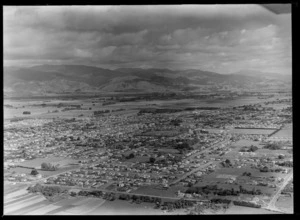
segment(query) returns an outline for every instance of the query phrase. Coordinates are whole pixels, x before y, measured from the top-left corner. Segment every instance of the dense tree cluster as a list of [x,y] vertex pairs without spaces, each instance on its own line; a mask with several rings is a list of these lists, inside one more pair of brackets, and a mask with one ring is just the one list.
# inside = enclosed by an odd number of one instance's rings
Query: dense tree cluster
[[138,115],[148,113],[156,114],[163,113],[174,113],[182,111],[181,109],[158,109],[150,108],[148,109],[143,109],[139,111]]
[[124,111],[126,109],[121,108],[119,109],[112,110],[112,112]]
[[276,164],[280,166],[291,167],[293,167],[293,162],[291,161],[285,161],[281,162],[277,162]]
[[278,143],[270,143],[266,145],[265,144],[264,148],[272,150],[278,150],[282,148],[282,145]]
[[49,171],[53,171],[58,170],[59,164],[54,165],[50,163],[46,163],[44,161],[41,165],[41,169],[44,170]]
[[249,176],[249,178],[252,174],[249,172],[245,172],[241,175],[244,176]]
[[258,195],[262,194],[261,190],[257,189],[256,191],[254,187],[252,190],[250,190],[244,189],[241,185],[238,190],[234,190],[233,188],[229,189],[226,189],[218,188],[217,185],[205,185],[207,186],[199,187],[191,187],[187,189],[185,193],[189,194],[193,194],[194,193],[203,195],[212,194],[222,196],[238,196],[241,194],[245,194]]
[[113,201],[117,198],[116,195],[117,194],[111,193],[107,193],[100,191],[79,191],[78,194],[78,196],[90,196],[95,197],[102,198],[109,201]]
[[227,199],[213,198],[215,199],[211,199],[212,204],[213,203],[220,204],[222,203],[229,204],[231,203],[231,200]]
[[95,111],[93,112],[94,116],[96,115],[100,115],[105,113],[109,113],[111,111],[107,110],[98,110],[100,111]]
[[[266,166],[264,166],[264,167],[259,169],[261,173],[262,172],[276,172],[277,173],[282,171],[285,169],[279,168],[275,168],[273,169]],[[277,163],[277,165],[283,165],[284,161],[283,163],[278,162],[280,163]]]
[[125,156],[123,156],[127,159],[131,159],[135,157],[134,153],[130,153],[129,155]]
[[232,167],[232,164],[230,160],[228,159],[224,160],[226,161],[221,162],[221,165],[224,167],[229,168],[227,167]]
[[73,191],[71,191],[70,194],[70,196],[75,197],[77,196],[77,193]]
[[258,147],[253,145],[252,144],[249,148],[245,147],[240,150],[242,152],[254,152],[259,149],[258,148]]
[[260,172],[269,172],[270,171],[268,167],[267,166],[263,166],[265,167],[260,168]]
[[192,148],[189,143],[185,142],[184,143],[178,144],[172,147],[178,150],[181,150],[185,151],[189,150],[193,150],[193,146]]
[[200,110],[216,110],[221,108],[217,107],[188,107],[183,110],[187,111]]
[[106,200],[112,201],[116,199],[129,201],[130,200],[131,200],[136,203],[148,202],[151,203],[161,204],[161,199],[159,198],[148,196],[143,196],[124,194],[119,194],[119,196],[117,198],[116,194],[112,193],[108,193],[100,191],[80,191],[79,193],[78,191],[78,196],[90,196],[95,197],[102,198]]
[[195,203],[197,202],[193,201],[192,201],[181,199],[174,202],[174,201],[165,202],[161,205],[156,205],[156,208],[160,208],[159,207],[163,210],[168,210],[179,209],[186,208],[194,206]]
[[181,122],[182,124],[182,119],[174,119],[170,121],[170,124],[176,126],[180,126]]
[[154,163],[156,160],[154,157],[150,157],[149,160],[150,163]]
[[51,197],[52,196],[60,194],[65,193],[68,191],[58,186],[44,186],[38,183],[39,184],[37,184],[33,186],[28,187],[27,190],[32,193],[36,193],[39,192],[43,194],[45,196]]
[[257,208],[261,208],[261,205],[252,203],[251,202],[241,201],[233,201],[233,204],[239,206],[243,206]]

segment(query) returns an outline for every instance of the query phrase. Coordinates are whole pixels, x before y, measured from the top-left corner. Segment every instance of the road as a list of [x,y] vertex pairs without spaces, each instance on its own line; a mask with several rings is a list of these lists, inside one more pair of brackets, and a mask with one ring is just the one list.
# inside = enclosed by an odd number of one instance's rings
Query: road
[[[229,141],[227,140],[223,140],[225,141],[221,141],[201,151],[197,153],[193,154],[189,156],[182,161],[185,161],[191,159],[197,156],[210,150],[213,148],[222,144],[226,144],[225,143]],[[198,145],[200,144],[196,144],[194,146]]]
[[290,173],[286,176],[284,181],[280,188],[278,190],[270,201],[268,205],[265,209],[271,210],[274,211],[284,212],[282,211],[275,206],[275,204],[279,197],[281,193],[281,192],[293,177],[293,172]]
[[179,182],[184,179],[188,176],[195,172],[196,172],[204,168],[205,168],[213,163],[212,161],[209,162],[196,168],[185,174],[179,178],[170,183],[170,185],[173,185]]

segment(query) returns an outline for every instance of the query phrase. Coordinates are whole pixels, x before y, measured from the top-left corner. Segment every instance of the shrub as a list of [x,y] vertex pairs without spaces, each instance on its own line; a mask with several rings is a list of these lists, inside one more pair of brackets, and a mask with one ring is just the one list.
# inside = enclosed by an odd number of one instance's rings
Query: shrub
[[39,174],[37,170],[36,169],[32,169],[31,174],[32,175],[38,175]]
[[277,150],[281,149],[282,145],[281,147],[281,144],[277,143],[272,143],[265,145],[264,148],[272,150]]

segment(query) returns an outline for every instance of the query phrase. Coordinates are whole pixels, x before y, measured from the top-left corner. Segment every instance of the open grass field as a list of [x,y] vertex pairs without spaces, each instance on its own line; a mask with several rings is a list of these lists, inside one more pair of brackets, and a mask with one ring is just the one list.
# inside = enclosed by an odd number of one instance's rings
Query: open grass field
[[61,167],[65,166],[69,164],[75,163],[78,161],[69,158],[57,157],[50,157],[46,158],[38,158],[31,160],[26,161],[16,164],[19,165],[24,166],[37,168],[41,168],[41,164],[44,162],[47,163],[56,164],[60,164],[60,168]]
[[101,206],[106,201],[102,199],[80,197],[78,198],[66,198],[56,202],[52,202],[48,201],[45,197],[39,194],[32,194],[28,193],[26,189],[22,189],[22,191],[17,191],[13,194],[9,194],[10,198],[4,197],[4,214],[7,215],[60,215],[58,214],[76,215],[85,214]]
[[275,131],[275,129],[235,129],[237,128],[230,130],[230,132],[228,133],[235,134],[243,134],[260,135],[268,135]]
[[242,168],[224,168],[218,169],[214,172],[204,177],[204,179],[207,178],[216,178],[217,176],[227,174],[225,175],[241,176],[245,172],[250,172],[252,177],[268,177],[272,176],[279,177],[283,177],[287,175],[287,174],[278,173],[272,172],[266,172],[268,173],[261,172],[257,169],[253,169],[249,167],[244,167]]
[[159,189],[154,187],[156,186],[143,186],[131,192],[134,193],[148,195],[161,196],[168,197],[172,197],[176,198],[176,192],[180,191],[179,190],[182,192],[186,190],[187,188],[188,187],[177,186],[173,186],[168,189]]
[[126,201],[124,201],[116,200],[112,202],[106,201],[104,204],[97,208],[91,211],[86,213],[88,215],[162,215],[165,213],[164,212],[158,209],[154,209],[154,204],[150,203],[145,203],[137,204]]
[[291,197],[287,196],[280,196],[275,204],[275,206],[279,209],[284,211],[288,213],[292,213],[294,212],[294,208],[293,195]]
[[[101,101],[96,101],[89,99],[66,100],[60,99],[56,99],[54,100],[50,100],[46,102],[41,100],[5,100],[4,105],[11,105],[15,108],[4,107],[4,119],[8,120],[16,117],[33,118],[62,118],[85,117],[92,116],[94,111],[103,110],[109,110],[112,112],[104,114],[105,115],[109,114],[114,115],[130,115],[135,114],[140,110],[134,108],[139,106],[126,105],[126,103],[120,103],[117,105],[111,105],[103,106]],[[74,110],[62,111],[68,104],[73,105],[79,105],[84,109]],[[113,112],[111,111],[128,106],[122,111]],[[32,113],[29,115],[23,115],[23,111],[29,111]],[[66,106],[60,108],[56,107],[60,103]],[[38,106],[39,105],[44,104],[48,105],[46,107]],[[52,112],[56,110],[59,112]]]
[[288,128],[284,128],[277,132],[273,135],[270,137],[274,137],[287,138],[292,138],[293,136],[293,132],[292,127]]
[[28,199],[28,203],[17,202],[13,203],[9,206],[5,206],[6,210],[3,214],[10,215],[143,215],[147,214],[154,215],[160,215],[165,213],[160,210],[153,208],[155,204],[149,203],[136,204],[125,201],[116,200],[112,202],[106,201],[102,199],[94,198],[87,198],[83,197],[63,199],[57,202],[50,202],[46,200],[43,196],[37,195],[31,195]]
[[231,214],[235,215],[246,214],[278,214],[278,212],[269,211],[269,210],[253,208],[241,206],[238,206],[232,205],[229,209],[228,208],[224,214]]
[[224,131],[225,130],[212,128],[206,128],[208,129],[204,129],[206,130],[210,133],[220,133]]
[[43,177],[46,177],[59,174],[65,172],[69,171],[70,170],[78,169],[81,166],[79,165],[72,165],[68,166],[62,167],[55,171],[49,171],[39,170],[38,168],[38,172],[41,174],[42,174]]
[[[46,177],[59,174],[70,170],[76,169],[80,167],[79,165],[72,165],[68,166],[61,167],[57,170],[53,171],[45,171],[40,169],[40,168],[36,170],[44,177]],[[31,173],[32,169],[30,168],[17,167],[15,168],[11,168],[10,171],[19,174],[25,174],[29,175]]]
[[4,185],[3,183],[4,189],[4,196],[8,195],[9,193],[11,197],[11,193],[12,193],[19,190],[24,189],[26,189],[27,186],[23,184],[16,184],[14,185],[7,181],[4,181]]
[[240,140],[231,144],[233,145],[231,146],[236,147],[250,146],[253,145],[258,147],[262,147],[262,145],[260,145],[260,142],[248,140]]
[[259,149],[254,153],[257,153],[259,155],[274,156],[278,156],[276,155],[282,154],[286,155],[289,154],[287,150],[273,150],[262,148],[264,149]]

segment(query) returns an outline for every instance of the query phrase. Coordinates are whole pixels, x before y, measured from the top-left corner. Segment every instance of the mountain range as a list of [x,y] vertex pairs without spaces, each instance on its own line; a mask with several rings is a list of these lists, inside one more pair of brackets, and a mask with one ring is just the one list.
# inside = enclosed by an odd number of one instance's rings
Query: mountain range
[[182,70],[158,69],[153,68],[149,69],[135,68],[121,68],[112,70],[96,67],[80,65],[39,65],[30,67],[4,67],[4,95],[12,96],[20,94],[25,95],[38,95],[54,93],[56,94],[70,92],[70,93],[109,92],[167,92],[190,91],[196,90],[200,88],[211,87],[229,86],[233,88],[245,88],[264,82],[291,81],[291,76],[272,73],[268,73],[252,70],[245,70],[230,74],[222,74],[194,69]]

